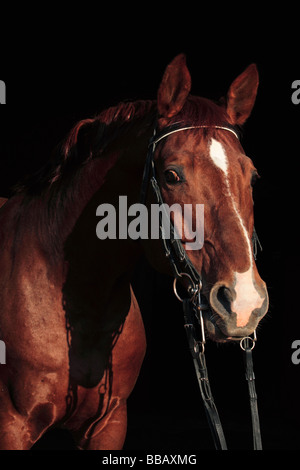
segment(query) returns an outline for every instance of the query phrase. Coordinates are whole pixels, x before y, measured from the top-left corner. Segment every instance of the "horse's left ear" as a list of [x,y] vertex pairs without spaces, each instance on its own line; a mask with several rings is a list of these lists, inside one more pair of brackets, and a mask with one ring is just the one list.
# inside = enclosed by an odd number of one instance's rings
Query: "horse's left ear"
[[181,54],[176,57],[173,60],[167,67],[164,73],[158,92],[157,101],[158,111],[161,117],[170,118],[179,113],[182,108],[191,89],[191,79],[189,71],[186,65],[185,54]]
[[245,71],[234,80],[229,89],[227,96],[227,111],[231,124],[236,125],[234,124],[242,125],[246,121],[250,114],[254,105],[257,93],[257,90],[259,82],[259,78],[257,68],[255,64],[251,64]]

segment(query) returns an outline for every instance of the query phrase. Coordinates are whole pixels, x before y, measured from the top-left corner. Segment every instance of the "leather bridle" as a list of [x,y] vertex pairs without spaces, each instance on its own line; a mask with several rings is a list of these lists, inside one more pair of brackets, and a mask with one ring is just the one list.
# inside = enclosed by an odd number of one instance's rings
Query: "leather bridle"
[[[211,391],[205,359],[205,332],[202,311],[210,308],[208,304],[202,303],[201,296],[202,283],[201,276],[189,258],[180,239],[175,236],[175,227],[170,222],[170,238],[165,236],[162,220],[160,226],[160,237],[162,241],[165,255],[169,260],[174,277],[174,282],[173,286],[175,295],[183,303],[184,325],[190,350],[193,360],[196,374],[204,407],[216,450],[227,450],[227,446],[219,415]],[[175,123],[158,132],[155,130],[149,142],[147,156],[144,169],[141,191],[141,203],[145,204],[149,184],[150,182],[157,202],[164,210],[163,198],[157,181],[154,160],[154,156],[157,144],[174,133],[195,129],[213,128],[230,132],[240,139],[235,129],[227,124],[223,126],[210,126],[206,125],[194,126],[182,126],[182,123]],[[255,450],[262,450],[262,445],[255,387],[255,379],[253,369],[252,353],[256,340],[256,332],[253,338],[245,337],[240,340],[240,345],[244,353],[246,376],[248,384],[252,422],[253,438],[253,445]],[[186,297],[180,298],[177,289],[177,282],[180,278],[186,289]],[[257,246],[261,246],[254,228],[252,239],[254,256],[256,260]]]

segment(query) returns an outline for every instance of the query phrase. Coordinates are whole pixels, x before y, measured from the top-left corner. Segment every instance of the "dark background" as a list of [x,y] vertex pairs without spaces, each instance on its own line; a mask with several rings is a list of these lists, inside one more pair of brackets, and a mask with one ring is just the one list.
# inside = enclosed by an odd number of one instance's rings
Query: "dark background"
[[[61,42],[56,42],[54,31],[40,45],[39,34],[10,44],[10,50],[3,53],[0,71],[0,79],[7,83],[7,104],[0,107],[0,196],[10,196],[10,187],[24,175],[33,171],[49,158],[51,151],[75,123],[125,99],[154,99],[166,65],[179,53],[185,52],[192,79],[192,93],[214,99],[225,95],[232,81],[253,61],[257,64],[260,76],[260,86],[255,108],[244,128],[242,143],[246,153],[251,157],[261,176],[255,188],[255,207],[256,227],[263,249],[258,258],[258,269],[269,288],[270,308],[258,331],[258,342],[254,352],[255,369],[264,448],[274,450],[297,450],[299,443],[299,381],[300,367],[291,363],[291,343],[300,337],[300,324],[298,308],[299,262],[298,239],[298,202],[297,193],[299,169],[298,125],[300,116],[300,107],[291,103],[291,83],[300,77],[299,63],[296,59],[294,41],[277,42],[281,29],[266,32],[257,43],[255,25],[249,30],[238,31],[248,39],[241,44],[225,35],[208,39],[201,28],[191,34],[181,31],[174,36],[171,29],[162,37],[158,24],[154,23],[141,32],[116,36],[116,24],[104,35],[94,31],[92,37],[76,29]],[[148,350],[137,385],[128,402],[128,432],[124,450],[190,450],[213,449],[183,328],[181,306],[172,293],[172,280],[155,273],[143,259],[136,271],[133,281],[146,327]],[[233,449],[251,449],[251,430],[247,390],[240,347],[233,345],[217,345],[209,343],[207,347],[207,359],[213,392],[223,423],[229,447]],[[36,445],[35,449],[73,449],[73,443],[63,431],[51,431]]]

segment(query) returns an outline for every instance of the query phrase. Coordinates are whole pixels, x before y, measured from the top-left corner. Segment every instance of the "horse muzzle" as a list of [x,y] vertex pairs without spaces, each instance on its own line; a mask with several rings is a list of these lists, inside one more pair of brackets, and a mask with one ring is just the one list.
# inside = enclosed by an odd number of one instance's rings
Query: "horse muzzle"
[[268,297],[267,290],[263,282],[259,289],[250,291],[248,288],[241,292],[233,286],[219,282],[214,285],[209,294],[209,301],[210,309],[204,312],[204,320],[206,329],[208,334],[211,339],[217,342],[240,341],[242,337],[250,336],[256,329],[258,324],[268,310]]

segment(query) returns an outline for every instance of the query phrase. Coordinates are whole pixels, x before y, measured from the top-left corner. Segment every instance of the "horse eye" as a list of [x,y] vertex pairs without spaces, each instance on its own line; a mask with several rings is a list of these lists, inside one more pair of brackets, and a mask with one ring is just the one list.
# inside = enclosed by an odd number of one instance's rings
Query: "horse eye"
[[180,177],[175,170],[171,169],[167,170],[164,173],[166,181],[169,184],[175,184],[181,181],[181,179]]

